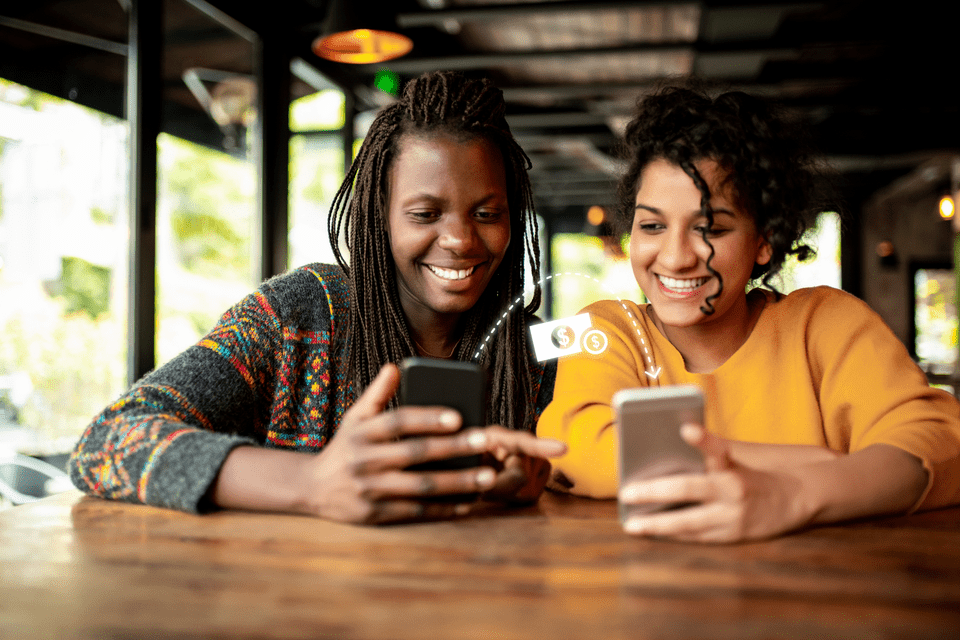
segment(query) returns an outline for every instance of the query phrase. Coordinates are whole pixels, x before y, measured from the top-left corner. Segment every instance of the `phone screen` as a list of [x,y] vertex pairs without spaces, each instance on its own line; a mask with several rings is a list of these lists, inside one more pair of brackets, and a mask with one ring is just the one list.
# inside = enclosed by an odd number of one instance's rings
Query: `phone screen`
[[[463,420],[463,428],[486,425],[486,378],[484,370],[475,363],[425,358],[407,358],[401,364],[400,405],[445,406],[460,412]],[[408,468],[415,470],[448,469],[460,469],[481,466],[481,455],[471,455],[445,460],[422,463]]]

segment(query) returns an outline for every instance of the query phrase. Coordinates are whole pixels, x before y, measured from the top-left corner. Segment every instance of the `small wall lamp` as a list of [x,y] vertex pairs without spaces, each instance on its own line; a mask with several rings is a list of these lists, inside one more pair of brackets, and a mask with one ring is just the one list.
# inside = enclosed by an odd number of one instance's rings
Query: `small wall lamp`
[[944,195],[939,201],[939,213],[941,218],[945,220],[952,219],[955,215],[955,203],[952,197],[948,195]]
[[[194,67],[186,69],[182,75],[183,80],[199,103],[220,128],[224,135],[224,147],[231,150],[242,148],[243,131],[256,120],[256,83],[252,77],[240,74]],[[206,82],[214,83],[212,91],[207,88]]]

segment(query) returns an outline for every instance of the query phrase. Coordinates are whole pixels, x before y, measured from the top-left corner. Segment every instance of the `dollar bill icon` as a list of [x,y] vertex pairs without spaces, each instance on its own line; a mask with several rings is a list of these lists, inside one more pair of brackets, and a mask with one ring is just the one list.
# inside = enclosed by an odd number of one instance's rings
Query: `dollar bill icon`
[[536,358],[540,361],[544,361],[566,355],[571,355],[580,352],[582,348],[580,339],[583,333],[592,327],[589,313],[585,313],[574,316],[530,326],[530,334]]

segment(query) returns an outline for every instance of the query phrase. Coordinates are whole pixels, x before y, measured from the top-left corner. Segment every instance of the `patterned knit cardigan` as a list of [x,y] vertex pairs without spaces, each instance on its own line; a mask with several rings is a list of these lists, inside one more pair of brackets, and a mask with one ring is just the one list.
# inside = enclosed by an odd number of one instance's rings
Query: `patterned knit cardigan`
[[[228,453],[242,443],[312,452],[320,450],[335,432],[345,412],[356,396],[345,374],[349,346],[343,332],[349,316],[349,288],[342,270],[336,265],[311,264],[271,279],[227,312],[207,336],[168,363],[145,376],[87,427],[74,449],[68,465],[73,484],[91,495],[197,512],[210,509],[203,499]],[[534,368],[535,388],[530,390],[537,417],[551,399],[556,365]]]

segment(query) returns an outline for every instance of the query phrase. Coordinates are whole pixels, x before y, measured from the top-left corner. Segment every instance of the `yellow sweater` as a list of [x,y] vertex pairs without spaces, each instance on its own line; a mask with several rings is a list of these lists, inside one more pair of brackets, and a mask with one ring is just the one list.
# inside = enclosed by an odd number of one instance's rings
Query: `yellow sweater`
[[[705,428],[727,439],[764,443],[822,445],[841,452],[853,452],[878,443],[892,444],[920,458],[929,472],[929,486],[915,508],[932,508],[960,503],[960,405],[949,393],[928,386],[925,376],[881,318],[859,299],[836,289],[820,287],[795,291],[777,301],[769,291],[753,290],[749,295],[767,298],[749,339],[721,366],[709,374],[687,373],[681,355],[653,324],[645,308],[630,302],[602,301],[586,307],[592,326],[606,333],[610,344],[600,356],[585,352],[560,358],[553,400],[539,420],[537,434],[566,442],[570,451],[552,464],[573,482],[572,493],[599,498],[616,496],[618,445],[611,407],[612,394],[623,388],[690,383],[699,385],[706,395]],[[644,373],[663,367],[656,380]]]

